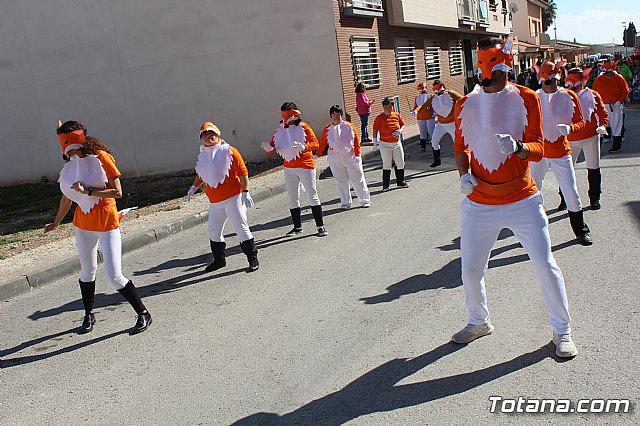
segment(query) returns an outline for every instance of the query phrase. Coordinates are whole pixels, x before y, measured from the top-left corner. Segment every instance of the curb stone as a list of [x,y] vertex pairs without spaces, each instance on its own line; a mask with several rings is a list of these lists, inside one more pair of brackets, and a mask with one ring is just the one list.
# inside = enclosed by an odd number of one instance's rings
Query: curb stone
[[[81,270],[79,257],[77,255],[69,259],[61,262],[53,266],[39,270],[30,272],[18,278],[14,278],[4,282],[0,282],[0,300],[6,301],[19,295],[27,293],[37,288],[51,283],[59,279],[77,272]],[[153,228],[122,241],[122,255],[159,241],[172,235],[192,228],[208,221],[209,212],[207,210],[186,217],[166,225]],[[255,202],[260,202],[287,191],[285,184],[279,184],[256,193],[252,197]],[[372,151],[360,155],[363,161],[368,160],[379,155],[378,151]],[[418,140],[418,136],[411,136],[404,139],[404,145],[412,144]],[[103,259],[101,250],[98,250],[98,260],[101,264]]]

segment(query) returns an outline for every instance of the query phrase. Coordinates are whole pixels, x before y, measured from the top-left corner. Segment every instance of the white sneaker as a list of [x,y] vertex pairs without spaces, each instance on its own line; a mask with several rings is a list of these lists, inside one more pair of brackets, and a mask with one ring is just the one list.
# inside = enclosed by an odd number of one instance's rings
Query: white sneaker
[[557,334],[553,333],[553,342],[556,346],[556,356],[563,358],[574,357],[578,354],[578,350],[573,342],[570,334]]
[[341,207],[343,210],[347,210],[351,208],[352,206],[352,204],[342,204]]
[[370,201],[366,201],[362,202],[362,208],[369,208],[371,205]]
[[451,340],[456,343],[463,344],[469,343],[474,340],[480,337],[491,334],[494,331],[494,327],[489,320],[487,323],[475,325],[471,324],[467,324],[463,329],[456,333],[452,336]]

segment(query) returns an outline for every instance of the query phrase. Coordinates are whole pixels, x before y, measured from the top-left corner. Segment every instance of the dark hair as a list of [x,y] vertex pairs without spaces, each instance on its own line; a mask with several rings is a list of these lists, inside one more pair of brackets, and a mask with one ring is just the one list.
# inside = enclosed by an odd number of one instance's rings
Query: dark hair
[[85,140],[80,149],[84,153],[90,155],[95,155],[101,150],[106,152],[112,154],[110,150],[99,138],[91,136],[86,136]]
[[357,83],[355,90],[356,93],[363,93],[365,90],[365,86],[362,82],[358,82],[360,83]]
[[338,114],[343,115],[343,111],[340,105],[334,105],[330,107],[329,114],[331,117],[333,114],[334,113],[340,113]]
[[67,121],[61,125],[56,131],[57,135],[65,134],[70,133],[77,130],[83,130],[84,135],[86,136],[87,134],[87,129],[82,123],[75,121]]
[[481,49],[482,48],[491,48],[496,46],[497,45],[502,45],[506,42],[500,38],[496,37],[488,37],[490,38],[485,38],[478,41],[477,46],[477,48]]
[[440,84],[442,84],[441,80],[437,79],[433,81],[432,85],[434,86]]
[[[285,111],[294,109],[296,110],[298,109],[297,105],[293,102],[284,102],[281,107],[281,111]],[[298,126],[302,121],[300,114],[293,123],[294,125]],[[284,127],[286,128],[290,125],[287,123],[283,123],[286,125]]]
[[568,74],[582,74],[583,70],[577,67],[574,67],[568,70]]
[[391,104],[392,102],[390,98],[386,96],[385,96],[382,101],[382,105]]

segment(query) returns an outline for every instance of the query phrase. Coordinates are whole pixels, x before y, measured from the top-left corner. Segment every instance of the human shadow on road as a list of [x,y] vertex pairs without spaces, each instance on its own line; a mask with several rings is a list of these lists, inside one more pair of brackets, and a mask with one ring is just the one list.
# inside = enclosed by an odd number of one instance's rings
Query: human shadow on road
[[[67,334],[77,334],[77,328],[75,328],[47,336],[38,338],[28,342],[23,343],[13,348],[1,351],[0,354],[0,369],[18,366],[47,359],[83,348],[109,339],[121,335],[130,333],[129,329],[117,331],[106,335],[101,336],[88,340],[80,341],[69,346],[63,347],[49,352],[45,352],[33,355],[5,359],[6,355],[18,352],[26,348],[40,344],[50,340],[57,340]],[[57,346],[57,344],[52,344],[42,348],[35,347],[35,351],[50,349]]]
[[377,367],[335,392],[315,400],[289,413],[281,415],[275,413],[261,412],[250,415],[233,423],[235,426],[310,424],[317,425],[340,425],[368,414],[391,411],[427,403],[466,392],[470,390],[541,362],[548,358],[554,359],[554,345],[550,343],[534,351],[520,355],[511,360],[471,372],[403,385],[396,384],[426,367],[466,346],[448,343],[440,346],[415,358],[397,358]]

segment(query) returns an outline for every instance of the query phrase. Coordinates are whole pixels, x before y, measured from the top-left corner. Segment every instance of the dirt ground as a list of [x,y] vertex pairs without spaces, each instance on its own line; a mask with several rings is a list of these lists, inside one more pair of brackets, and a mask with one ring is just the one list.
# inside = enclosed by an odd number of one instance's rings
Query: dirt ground
[[[53,221],[57,211],[61,194],[57,183],[44,180],[42,182],[9,187],[0,187],[0,260],[6,259],[28,250],[74,235],[71,222],[74,210],[73,206],[57,231],[53,233],[44,234],[43,230],[44,225]],[[168,174],[143,177],[122,178],[123,197],[117,200],[118,210],[130,207],[138,206],[127,218],[133,219],[163,211],[169,211],[178,209],[195,177],[195,171],[184,171]],[[277,171],[282,167],[282,158],[276,157],[256,162],[246,162],[251,177],[257,177]]]

